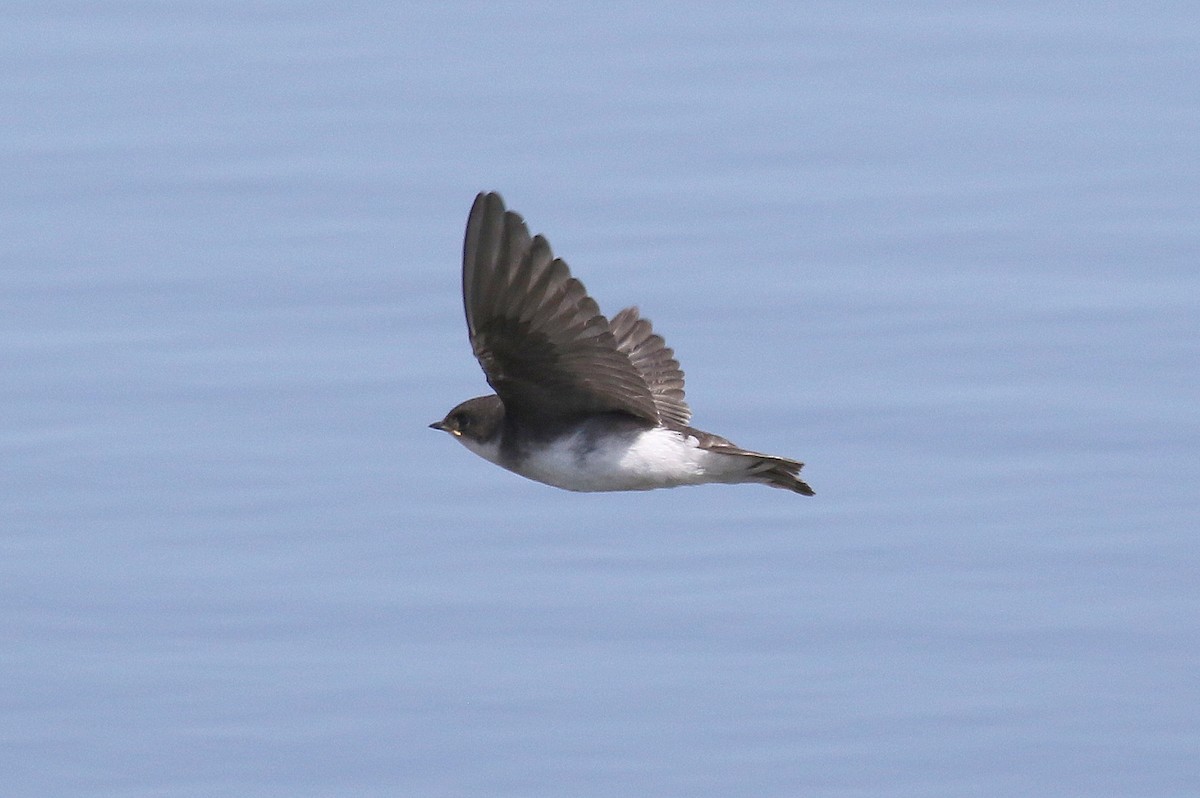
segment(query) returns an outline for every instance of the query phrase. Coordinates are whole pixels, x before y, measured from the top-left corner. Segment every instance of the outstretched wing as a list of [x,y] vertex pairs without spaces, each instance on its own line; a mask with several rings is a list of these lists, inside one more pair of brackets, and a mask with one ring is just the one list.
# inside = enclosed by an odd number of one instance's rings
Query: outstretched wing
[[621,411],[658,424],[660,411],[645,377],[618,346],[607,320],[561,259],[555,259],[544,236],[531,237],[521,216],[507,210],[497,193],[480,193],[471,209],[464,242],[463,281],[464,304],[471,344],[489,382],[504,403],[507,412],[516,418],[565,418],[594,412]]
[[653,332],[650,321],[640,317],[637,307],[629,307],[617,313],[610,322],[610,328],[620,351],[626,354],[649,388],[661,420],[685,426],[690,420],[691,412],[685,400],[683,372],[671,348],[667,347],[663,338]]

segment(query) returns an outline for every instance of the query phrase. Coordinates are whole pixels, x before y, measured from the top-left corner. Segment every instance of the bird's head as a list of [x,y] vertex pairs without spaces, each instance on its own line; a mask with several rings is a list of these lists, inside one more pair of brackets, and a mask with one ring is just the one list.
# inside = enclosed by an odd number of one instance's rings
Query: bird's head
[[489,395],[468,400],[455,407],[440,421],[429,424],[431,428],[447,432],[472,449],[472,444],[479,445],[493,443],[498,433],[504,417],[504,406],[497,395]]

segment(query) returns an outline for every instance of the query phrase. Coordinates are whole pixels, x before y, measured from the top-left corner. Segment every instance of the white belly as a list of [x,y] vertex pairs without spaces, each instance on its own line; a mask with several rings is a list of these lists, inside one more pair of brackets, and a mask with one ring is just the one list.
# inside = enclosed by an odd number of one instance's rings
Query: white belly
[[730,459],[699,448],[694,438],[671,430],[655,428],[593,446],[581,432],[567,437],[542,450],[530,454],[513,470],[525,477],[568,490],[588,492],[644,490],[725,480],[730,463],[722,462]]

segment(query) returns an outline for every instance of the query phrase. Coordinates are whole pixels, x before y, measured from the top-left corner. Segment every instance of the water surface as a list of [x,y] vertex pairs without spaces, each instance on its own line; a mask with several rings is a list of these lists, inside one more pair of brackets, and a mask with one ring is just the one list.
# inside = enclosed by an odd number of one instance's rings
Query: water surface
[[[0,631],[0,769],[12,794],[135,796],[1193,795],[1200,780],[1197,391],[1200,230],[1196,13],[1188,3],[1118,11],[1061,4],[778,4],[753,11],[716,7],[402,3],[12,3],[1,12],[0,363]],[[749,486],[578,496],[525,481],[481,461],[425,425],[486,386],[466,344],[457,277],[462,225],[475,192],[496,188],[567,259],[608,313],[637,302],[683,360],[696,424],[751,447],[805,459],[815,499]]]

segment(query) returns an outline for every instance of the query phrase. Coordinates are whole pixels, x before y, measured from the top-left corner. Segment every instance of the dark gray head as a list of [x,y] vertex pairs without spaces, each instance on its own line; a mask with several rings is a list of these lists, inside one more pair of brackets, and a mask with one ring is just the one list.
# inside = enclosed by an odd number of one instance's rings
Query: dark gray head
[[443,420],[429,425],[431,428],[447,432],[464,442],[487,443],[492,441],[497,435],[504,417],[504,406],[499,397],[494,395],[478,397],[463,402],[451,410]]

